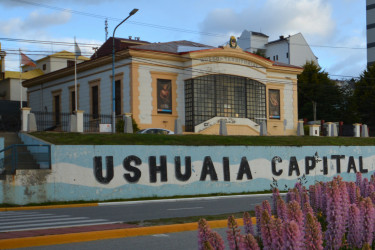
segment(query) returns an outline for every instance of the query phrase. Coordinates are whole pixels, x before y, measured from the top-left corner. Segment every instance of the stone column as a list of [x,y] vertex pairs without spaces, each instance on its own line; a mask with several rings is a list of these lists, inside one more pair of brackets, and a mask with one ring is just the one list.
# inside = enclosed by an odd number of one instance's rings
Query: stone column
[[84,111],[82,110],[77,110],[76,113],[76,127],[77,131],[75,132],[83,133],[84,131]]
[[226,121],[224,120],[220,120],[220,127],[219,134],[222,135],[227,135],[227,130]]
[[369,137],[368,128],[366,124],[363,124],[362,127],[361,137]]
[[297,132],[297,136],[304,136],[304,122],[303,120],[299,120],[298,123]]
[[327,136],[330,137],[332,136],[332,124],[334,123],[330,122],[326,122],[328,123],[325,123],[327,128]]
[[21,131],[23,132],[27,132],[28,126],[28,115],[30,114],[31,108],[26,107],[22,107],[24,108],[21,108],[22,118],[22,122]]
[[361,124],[359,123],[355,123],[354,125],[353,123],[354,129],[354,137],[360,137],[360,130]]
[[133,133],[133,127],[131,113],[125,113],[124,117],[123,115],[124,123],[124,133]]
[[182,134],[182,128],[181,121],[178,119],[175,120],[174,134]]

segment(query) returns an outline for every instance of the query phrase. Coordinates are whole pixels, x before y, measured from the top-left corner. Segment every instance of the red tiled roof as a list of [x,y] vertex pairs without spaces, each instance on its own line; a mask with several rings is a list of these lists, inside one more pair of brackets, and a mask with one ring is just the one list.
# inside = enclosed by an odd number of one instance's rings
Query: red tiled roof
[[[127,49],[130,47],[147,44],[150,42],[133,39],[129,39],[117,38],[115,36],[115,48],[116,52],[119,51]],[[91,57],[91,59],[95,59],[101,57],[111,54],[112,54],[113,39],[111,36]]]

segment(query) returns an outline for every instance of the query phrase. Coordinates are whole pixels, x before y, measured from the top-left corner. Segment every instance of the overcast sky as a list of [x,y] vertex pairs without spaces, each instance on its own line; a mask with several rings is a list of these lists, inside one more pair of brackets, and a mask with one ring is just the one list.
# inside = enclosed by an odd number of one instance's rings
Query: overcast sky
[[[277,40],[280,35],[288,36],[301,32],[319,59],[320,66],[335,79],[340,79],[344,76],[358,77],[366,67],[366,0],[191,0],[187,1],[175,0],[139,0],[135,1],[125,0],[0,0],[0,42],[3,50],[7,51],[6,70],[18,70],[19,60],[17,54],[18,49],[22,49],[27,55],[36,60],[46,55],[63,49],[74,52],[74,48],[71,44],[75,37],[85,55],[90,56],[93,52],[93,47],[99,47],[105,40],[105,19],[108,18],[108,37],[112,36],[113,30],[129,13],[134,8],[139,8],[138,12],[116,30],[116,37],[140,37],[143,41],[156,42],[164,42],[180,40],[188,40],[214,46],[224,45],[231,35],[239,36],[244,29],[263,33],[269,36],[269,41]],[[54,43],[41,44],[34,41],[12,41],[8,39],[19,39],[43,41],[67,42],[66,46]]]

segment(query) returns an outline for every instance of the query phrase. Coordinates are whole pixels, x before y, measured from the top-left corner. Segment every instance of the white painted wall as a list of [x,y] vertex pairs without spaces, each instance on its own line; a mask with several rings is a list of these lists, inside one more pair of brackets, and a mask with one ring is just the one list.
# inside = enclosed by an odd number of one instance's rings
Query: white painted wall
[[283,63],[289,64],[289,57],[288,59],[287,54],[289,51],[289,46],[287,41],[285,40],[283,40],[278,42],[267,44],[266,46],[267,50],[266,53],[266,57],[270,59],[271,60]]
[[290,53],[290,64],[293,65],[300,66],[302,67],[308,61],[312,61],[316,63],[318,66],[318,61],[316,56],[313,53],[310,47],[304,38],[301,33],[299,33],[294,35],[289,38]]

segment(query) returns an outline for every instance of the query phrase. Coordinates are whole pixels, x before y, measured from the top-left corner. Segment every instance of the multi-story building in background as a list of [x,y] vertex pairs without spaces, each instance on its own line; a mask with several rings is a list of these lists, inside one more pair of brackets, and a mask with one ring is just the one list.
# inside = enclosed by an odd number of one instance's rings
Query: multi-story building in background
[[244,30],[241,35],[238,39],[238,44],[243,50],[262,55],[271,60],[277,62],[298,66],[302,66],[308,61],[312,61],[318,64],[318,58],[315,56],[310,47],[301,33],[298,33],[294,35],[290,35],[286,37],[280,36],[278,40],[273,41],[269,42],[267,35],[261,33]]

